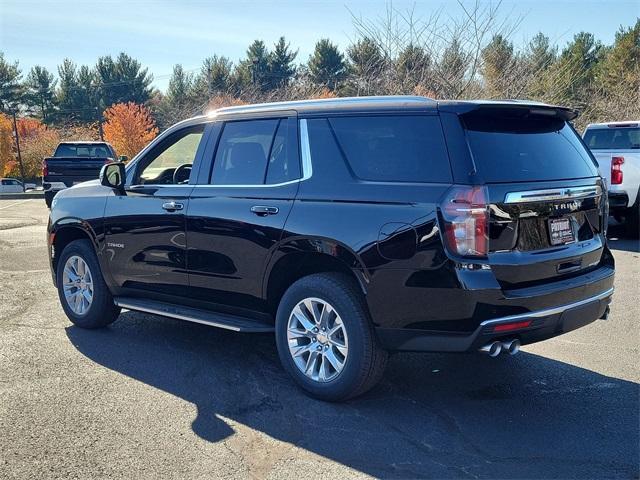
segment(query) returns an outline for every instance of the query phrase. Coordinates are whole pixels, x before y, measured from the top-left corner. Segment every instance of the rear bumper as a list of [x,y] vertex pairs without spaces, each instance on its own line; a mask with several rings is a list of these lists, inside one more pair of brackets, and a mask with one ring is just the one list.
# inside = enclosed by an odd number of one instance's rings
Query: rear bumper
[[[474,351],[492,341],[510,338],[518,338],[522,344],[529,344],[548,339],[587,325],[600,318],[604,317],[613,295],[613,275],[606,281],[602,282],[607,288],[601,292],[573,302],[520,314],[501,317],[483,321],[471,334],[463,333],[449,333],[411,329],[376,328],[376,332],[383,347],[389,350],[406,351],[459,352]],[[505,332],[495,332],[495,326],[528,321],[532,322],[527,327]]]
[[43,190],[46,192],[51,191],[55,192],[68,188],[68,186],[63,182],[50,182],[47,181],[43,182]]
[[619,210],[628,208],[629,204],[629,198],[627,192],[618,192],[610,191],[608,194],[610,212],[611,211]]

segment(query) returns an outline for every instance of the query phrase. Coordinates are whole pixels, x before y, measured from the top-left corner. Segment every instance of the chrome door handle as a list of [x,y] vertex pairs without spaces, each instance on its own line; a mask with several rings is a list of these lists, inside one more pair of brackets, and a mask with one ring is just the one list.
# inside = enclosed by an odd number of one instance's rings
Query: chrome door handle
[[182,210],[185,206],[181,203],[170,201],[171,202],[166,202],[162,204],[162,208],[165,210],[170,211]]
[[270,206],[263,206],[257,205],[259,206],[252,206],[250,210],[255,214],[259,216],[276,215],[279,211],[280,210],[276,207]]

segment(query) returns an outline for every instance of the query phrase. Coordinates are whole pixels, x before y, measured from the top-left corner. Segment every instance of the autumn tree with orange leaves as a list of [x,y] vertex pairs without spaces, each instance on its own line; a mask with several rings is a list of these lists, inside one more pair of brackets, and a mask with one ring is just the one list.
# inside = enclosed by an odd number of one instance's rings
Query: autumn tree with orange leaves
[[111,105],[104,113],[105,122],[103,126],[104,137],[115,149],[118,155],[125,155],[130,159],[146,146],[149,142],[155,138],[158,133],[155,123],[146,107],[132,102]]
[[14,138],[13,140],[12,124],[10,118],[6,115],[0,113],[0,176],[9,176],[9,173],[17,162],[13,151]]

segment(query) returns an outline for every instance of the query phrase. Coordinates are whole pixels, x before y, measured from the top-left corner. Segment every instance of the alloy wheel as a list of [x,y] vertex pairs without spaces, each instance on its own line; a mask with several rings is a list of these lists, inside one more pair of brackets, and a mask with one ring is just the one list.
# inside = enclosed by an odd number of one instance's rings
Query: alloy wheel
[[289,351],[298,369],[307,377],[318,382],[328,382],[336,378],[342,371],[346,363],[348,352],[348,339],[346,330],[342,320],[336,310],[327,301],[317,298],[305,298],[294,307],[290,315],[287,326],[287,336]]
[[68,258],[64,266],[62,280],[65,299],[70,309],[77,315],[84,315],[89,309],[92,303],[94,294],[93,285],[93,280],[90,269],[85,261],[80,256],[74,255]]

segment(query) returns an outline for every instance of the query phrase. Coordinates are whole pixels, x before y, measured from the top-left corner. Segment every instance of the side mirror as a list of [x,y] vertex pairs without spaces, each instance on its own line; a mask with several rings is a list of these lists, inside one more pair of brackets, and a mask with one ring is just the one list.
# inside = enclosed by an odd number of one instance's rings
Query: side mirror
[[124,163],[120,162],[112,162],[114,163],[109,163],[103,166],[100,172],[99,178],[101,185],[116,189],[120,191],[124,191],[126,175]]
[[121,162],[125,163],[130,159],[125,155],[120,155],[119,158],[119,162]]

